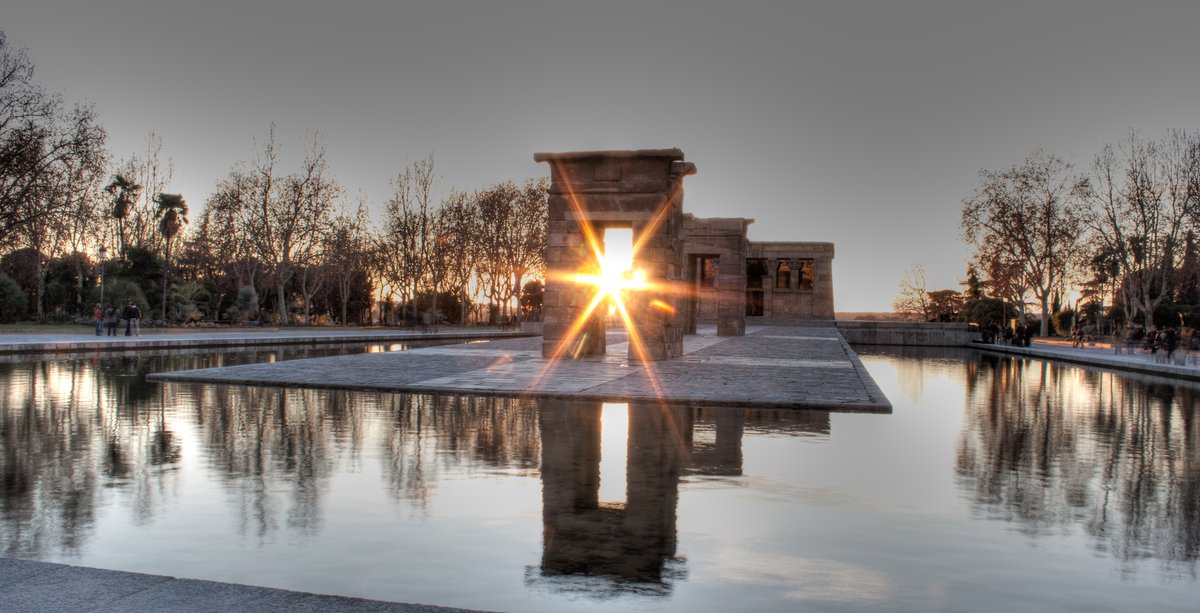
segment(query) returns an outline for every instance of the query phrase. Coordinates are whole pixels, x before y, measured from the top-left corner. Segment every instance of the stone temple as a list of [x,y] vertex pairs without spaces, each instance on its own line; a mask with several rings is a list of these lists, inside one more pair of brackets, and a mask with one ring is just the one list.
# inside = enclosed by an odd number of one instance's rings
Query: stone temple
[[646,288],[623,293],[634,331],[643,346],[639,355],[631,342],[629,359],[664,360],[683,354],[683,335],[695,333],[698,321],[716,321],[718,336],[744,336],[747,323],[768,319],[805,320],[834,320],[831,242],[752,242],[747,239],[747,228],[754,220],[742,218],[697,218],[683,212],[683,179],[697,171],[679,149],[536,153],[533,159],[550,164],[551,176],[547,246],[547,280],[544,298],[543,357],[604,355],[606,309],[598,309],[581,322],[596,288],[572,281],[577,273],[597,273],[600,265],[589,244],[589,232],[602,242],[607,229],[631,229],[634,246],[633,269],[645,276]]

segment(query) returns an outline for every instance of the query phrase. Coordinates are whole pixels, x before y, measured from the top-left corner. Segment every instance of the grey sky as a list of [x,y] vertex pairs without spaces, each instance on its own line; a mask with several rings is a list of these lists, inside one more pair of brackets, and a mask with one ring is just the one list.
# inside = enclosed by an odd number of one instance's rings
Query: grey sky
[[958,288],[967,255],[958,227],[961,201],[976,184],[978,169],[1013,165],[1037,147],[1060,154],[1083,169],[1104,142],[1117,142],[1130,127],[1155,136],[1169,128],[1197,128],[1200,108],[1200,4],[1071,2],[873,2],[787,3],[441,2],[413,5],[390,2],[77,2],[9,0],[0,10],[0,25],[12,44],[28,47],[40,83],[70,99],[94,102],[118,158],[144,150],[148,132],[157,131],[176,168],[174,185],[196,209],[236,161],[250,158],[274,121],[286,153],[300,155],[306,133],[322,133],[333,173],[352,195],[361,190],[376,207],[390,195],[389,180],[410,162],[434,154],[445,191],[545,175],[548,169],[532,161],[533,151],[681,147],[700,172],[687,180],[686,210],[699,216],[752,216],[751,239],[834,241],[836,307],[839,311],[888,310],[899,279],[913,263],[924,263],[932,288]]

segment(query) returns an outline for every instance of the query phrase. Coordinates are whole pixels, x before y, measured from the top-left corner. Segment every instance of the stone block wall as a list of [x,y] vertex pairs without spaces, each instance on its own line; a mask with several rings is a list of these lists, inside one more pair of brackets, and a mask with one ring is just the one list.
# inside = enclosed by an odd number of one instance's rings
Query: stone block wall
[[[747,258],[765,260],[767,274],[762,278],[763,312],[762,316],[769,319],[834,319],[832,262],[834,255],[834,244],[826,242],[750,242]],[[780,261],[787,259],[790,268],[788,288],[776,288],[776,274]],[[813,260],[811,286],[802,283],[799,263],[804,260]]]
[[644,355],[631,342],[630,359],[662,360],[681,355],[686,322],[682,314],[685,306],[677,286],[684,281],[683,243],[682,178],[696,171],[678,149],[621,151],[594,151],[534,154],[535,161],[550,163],[551,172],[547,253],[547,275],[543,314],[543,355],[547,357],[582,356],[604,354],[604,308],[598,309],[585,325],[573,331],[573,325],[584,312],[596,288],[571,281],[578,272],[599,273],[599,264],[585,235],[590,227],[599,242],[605,228],[632,228],[634,244],[640,246],[634,258],[634,269],[642,271],[655,290],[628,292],[626,303],[634,323],[632,333],[640,337]]
[[980,332],[971,330],[966,323],[935,323],[913,322],[871,321],[837,321],[836,326],[847,342],[854,344],[900,345],[911,346],[943,346],[952,347],[965,346],[981,338]]
[[[747,228],[753,219],[737,218],[696,218],[691,215],[684,215],[684,252],[688,261],[690,298],[688,324],[688,333],[695,333],[697,318],[716,319],[718,336],[741,336],[745,334],[746,256],[749,243],[746,238]],[[711,287],[701,284],[701,267],[704,258],[715,258],[717,270]]]

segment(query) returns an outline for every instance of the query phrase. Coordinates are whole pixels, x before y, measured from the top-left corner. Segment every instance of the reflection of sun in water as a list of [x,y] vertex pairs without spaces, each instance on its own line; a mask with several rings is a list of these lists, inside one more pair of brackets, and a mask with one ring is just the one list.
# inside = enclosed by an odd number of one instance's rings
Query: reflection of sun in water
[[629,416],[629,403],[604,403],[602,407],[601,424],[600,482],[597,495],[600,503],[615,507],[624,506],[627,496],[627,471]]

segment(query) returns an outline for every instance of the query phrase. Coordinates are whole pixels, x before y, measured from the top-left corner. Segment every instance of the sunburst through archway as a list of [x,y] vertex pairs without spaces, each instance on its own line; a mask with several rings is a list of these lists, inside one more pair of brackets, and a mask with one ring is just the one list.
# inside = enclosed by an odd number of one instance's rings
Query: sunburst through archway
[[[663,399],[662,389],[652,365],[653,359],[643,339],[633,312],[638,312],[640,317],[652,316],[656,310],[659,316],[671,317],[677,313],[671,298],[691,296],[686,283],[678,283],[668,279],[653,279],[637,266],[638,252],[659,229],[672,211],[676,193],[668,193],[648,220],[634,228],[622,227],[598,228],[590,222],[571,184],[564,180],[564,193],[580,229],[586,248],[590,253],[589,263],[579,270],[551,273],[556,281],[587,288],[589,296],[586,305],[574,318],[565,334],[548,357],[547,374],[555,361],[564,357],[577,358],[585,352],[589,324],[598,313],[614,316],[623,324],[628,336],[629,357],[642,363],[649,383],[658,398]],[[635,310],[630,306],[636,292],[644,295],[637,297]]]
[[[651,299],[646,303],[648,308],[656,309],[671,317],[677,311],[665,298],[688,294],[683,284],[673,283],[669,280],[653,280],[635,266],[638,253],[648,239],[655,234],[672,210],[675,193],[668,194],[657,207],[651,218],[635,231],[628,228],[596,228],[589,220],[570,181],[564,181],[564,194],[577,221],[586,246],[592,255],[591,264],[582,270],[555,274],[556,280],[590,288],[591,294],[586,306],[572,321],[568,330],[549,357],[552,361],[568,355],[576,357],[580,354],[581,335],[596,312],[607,304],[622,323],[628,333],[631,357],[644,363],[652,361],[628,307],[631,292],[649,292],[660,297]],[[632,241],[632,246],[625,250],[621,240]],[[613,239],[614,235],[628,238]],[[611,245],[622,245],[612,250]],[[560,172],[560,176],[567,176],[566,172]]]

